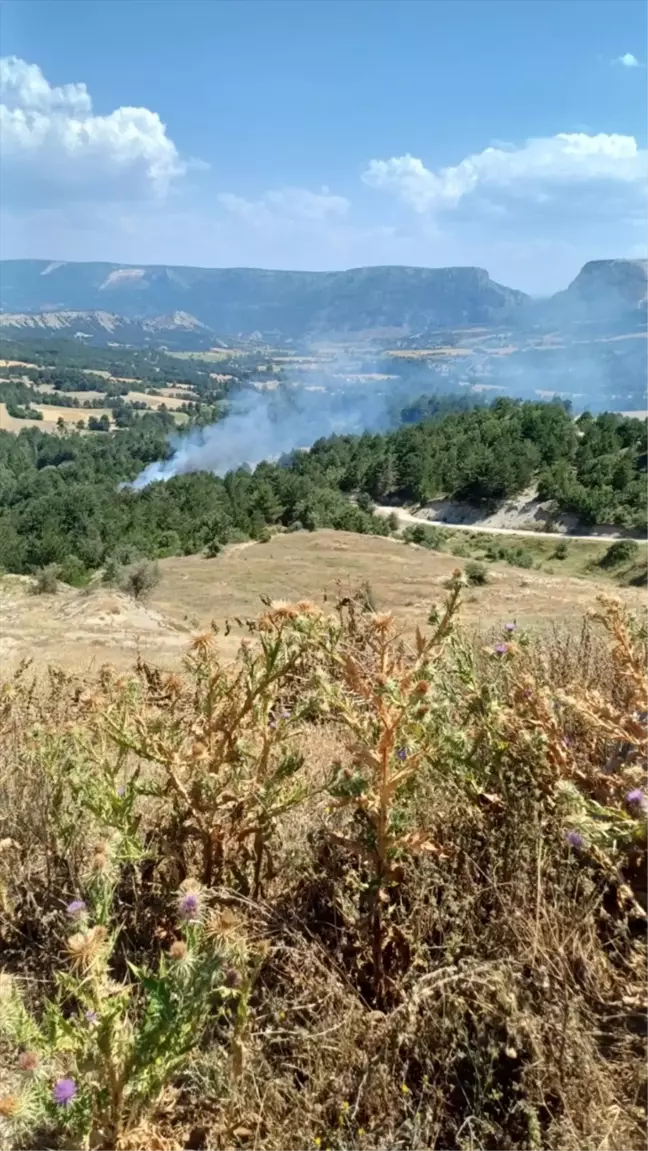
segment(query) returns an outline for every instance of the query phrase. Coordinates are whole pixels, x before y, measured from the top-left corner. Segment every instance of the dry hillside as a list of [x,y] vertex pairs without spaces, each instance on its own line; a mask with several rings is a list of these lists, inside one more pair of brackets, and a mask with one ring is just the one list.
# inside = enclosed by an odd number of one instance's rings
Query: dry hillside
[[[350,587],[369,580],[379,608],[391,610],[407,632],[413,630],[432,604],[443,599],[444,585],[454,569],[465,562],[453,556],[404,545],[398,540],[326,530],[277,536],[266,544],[235,545],[213,560],[197,556],[169,558],[160,562],[162,579],[145,604],[136,603],[121,593],[97,584],[84,591],[61,586],[58,596],[30,594],[30,578],[6,575],[0,582],[0,659],[4,670],[14,666],[23,658],[32,658],[39,665],[52,662],[75,671],[109,662],[123,669],[131,666],[138,650],[147,658],[168,667],[177,666],[193,632],[204,630],[213,619],[222,627],[227,619],[257,615],[263,595],[275,600],[321,599],[323,594],[336,595],[338,582]],[[562,624],[578,619],[591,607],[598,591],[610,591],[609,584],[495,564],[489,566],[489,583],[465,591],[460,620],[485,632],[513,620],[537,628],[551,622]],[[640,588],[622,588],[613,592],[629,606],[639,610],[644,597]],[[226,655],[234,655],[241,630],[233,621],[230,636],[221,633],[219,642]]]

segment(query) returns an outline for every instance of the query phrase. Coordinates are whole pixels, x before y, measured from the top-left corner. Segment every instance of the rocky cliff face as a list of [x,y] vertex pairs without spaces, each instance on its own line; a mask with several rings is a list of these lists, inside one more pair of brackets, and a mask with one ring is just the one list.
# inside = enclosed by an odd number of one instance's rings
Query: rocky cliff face
[[528,298],[522,293],[496,284],[482,268],[446,268],[370,267],[330,273],[293,272],[238,269],[127,267],[104,264],[75,264],[20,261],[3,261],[0,279],[0,306],[4,312],[49,312],[102,310],[137,319],[182,311],[221,334],[276,331],[291,337],[334,332],[356,332],[375,329],[407,330],[429,324],[443,326],[494,323],[522,306]]
[[645,316],[648,276],[648,262],[644,260],[631,260],[617,259],[588,262],[564,292],[556,294],[549,303],[551,313],[566,322],[599,321],[613,322],[620,319],[640,323]]
[[44,326],[71,328],[80,314],[119,317],[141,326],[142,339],[170,330],[230,336],[257,333],[288,338],[373,332],[393,335],[469,326],[567,325],[589,321],[638,326],[646,315],[646,261],[621,259],[588,262],[568,288],[546,301],[533,301],[522,292],[495,283],[484,269],[474,268],[369,267],[327,273],[180,267],[132,266],[92,263],[69,263],[28,260],[3,261],[0,266],[0,311],[22,315],[21,325],[27,327],[29,314],[46,313],[52,317]]
[[0,334],[17,340],[24,336],[53,336],[103,343],[115,342],[139,345],[166,342],[171,346],[186,347],[208,346],[214,344],[215,338],[211,330],[187,313],[178,312],[165,316],[131,319],[102,310],[89,311],[71,310],[36,312],[0,313]]

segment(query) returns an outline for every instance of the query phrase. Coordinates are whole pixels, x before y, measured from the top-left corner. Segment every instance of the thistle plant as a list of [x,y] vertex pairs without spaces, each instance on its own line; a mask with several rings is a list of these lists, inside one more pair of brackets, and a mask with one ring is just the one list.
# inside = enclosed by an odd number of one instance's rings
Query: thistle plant
[[26,1006],[19,981],[5,977],[1,986],[0,1033],[13,1050],[15,1091],[0,1102],[0,1115],[16,1140],[45,1130],[75,1140],[74,1146],[113,1148],[155,1105],[164,1087],[200,1043],[209,1020],[231,1004],[234,1012],[231,1044],[240,1043],[239,996],[249,987],[248,954],[240,929],[235,944],[206,917],[207,901],[197,884],[181,892],[176,906],[177,938],[152,965],[128,963],[129,978],[119,983],[111,976],[120,929],[94,923],[93,907],[80,900],[72,901],[66,913],[74,929],[66,940],[66,967],[57,975],[56,992],[37,1019]]
[[[197,637],[185,662],[185,677],[163,676],[140,663],[140,692],[128,707],[120,697],[96,718],[103,740],[117,750],[117,761],[129,755],[136,764],[150,763],[156,770],[148,772],[146,790],[169,806],[167,842],[174,841],[180,872],[189,873],[188,844],[199,842],[201,855],[199,868],[202,882],[208,887],[232,878],[249,893],[258,896],[272,871],[271,843],[278,817],[305,800],[308,790],[299,778],[303,760],[291,747],[317,673],[319,646],[326,649],[327,624],[312,603],[271,606],[254,626],[255,642],[244,640],[235,667],[224,668],[215,652],[213,631]],[[302,700],[287,710],[285,699],[288,692],[299,693]]]
[[434,689],[434,664],[451,632],[458,608],[462,584],[458,570],[454,575],[447,601],[433,633],[427,638],[417,629],[415,653],[408,654],[398,635],[392,615],[373,613],[366,617],[360,643],[354,634],[354,653],[340,651],[340,680],[328,686],[337,715],[352,736],[353,769],[340,773],[330,789],[339,806],[352,809],[358,831],[357,836],[335,835],[339,841],[358,855],[370,867],[370,923],[374,992],[379,1001],[385,992],[383,955],[386,935],[386,907],[397,864],[408,851],[442,853],[423,828],[408,825],[406,799],[430,753],[429,732],[426,722]]

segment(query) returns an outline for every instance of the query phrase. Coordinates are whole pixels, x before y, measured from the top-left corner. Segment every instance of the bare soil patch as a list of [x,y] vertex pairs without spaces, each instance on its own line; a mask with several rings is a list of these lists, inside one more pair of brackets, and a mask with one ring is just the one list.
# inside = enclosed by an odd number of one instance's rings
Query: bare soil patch
[[187,629],[166,619],[153,608],[139,604],[118,591],[98,585],[80,591],[61,584],[57,595],[31,595],[32,580],[28,577],[7,575],[0,579],[0,666],[5,675],[23,659],[32,659],[37,666],[55,664],[80,673],[108,662],[126,670],[136,660],[138,652],[145,658],[177,663],[186,649],[190,637]]

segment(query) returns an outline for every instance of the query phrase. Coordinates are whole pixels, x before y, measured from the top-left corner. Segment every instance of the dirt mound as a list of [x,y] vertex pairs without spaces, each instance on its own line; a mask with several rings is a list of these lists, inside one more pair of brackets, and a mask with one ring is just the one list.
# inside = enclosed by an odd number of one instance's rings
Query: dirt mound
[[32,582],[28,577],[8,576],[0,581],[0,661],[3,671],[7,672],[25,657],[40,663],[54,663],[71,670],[82,671],[92,664],[112,663],[118,666],[130,666],[139,651],[145,659],[175,663],[186,648],[190,631],[180,623],[168,620],[159,612],[133,600],[119,592],[97,586],[78,591],[61,584],[57,595],[32,595]]

